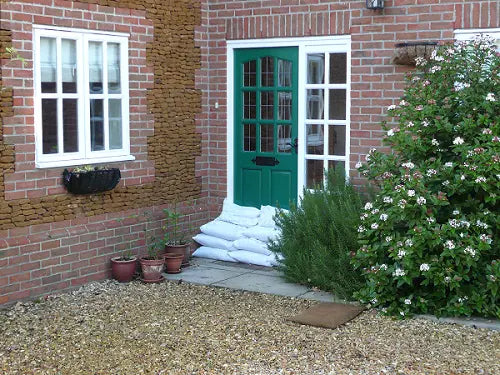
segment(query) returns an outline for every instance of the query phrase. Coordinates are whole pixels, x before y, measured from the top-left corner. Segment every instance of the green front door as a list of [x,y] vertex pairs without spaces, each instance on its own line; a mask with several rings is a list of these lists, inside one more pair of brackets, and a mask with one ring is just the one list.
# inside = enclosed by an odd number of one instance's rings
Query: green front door
[[234,163],[235,167],[234,184],[234,203],[246,206],[270,205],[288,208],[291,201],[297,201],[297,174],[298,94],[298,50],[295,46],[274,48],[244,49],[235,50],[234,107]]

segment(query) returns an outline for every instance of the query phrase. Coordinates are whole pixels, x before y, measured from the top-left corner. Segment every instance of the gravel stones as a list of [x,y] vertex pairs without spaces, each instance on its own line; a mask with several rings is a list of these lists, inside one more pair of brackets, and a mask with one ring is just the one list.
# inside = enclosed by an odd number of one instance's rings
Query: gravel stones
[[310,306],[315,302],[173,282],[145,285],[138,282],[125,284],[107,281],[88,284],[77,291],[48,298],[38,302],[19,303],[7,310],[0,311],[0,373],[5,374],[237,374],[456,374],[494,374],[500,372],[500,332],[418,320],[396,321],[367,311],[341,328],[333,330],[298,325],[284,320]]

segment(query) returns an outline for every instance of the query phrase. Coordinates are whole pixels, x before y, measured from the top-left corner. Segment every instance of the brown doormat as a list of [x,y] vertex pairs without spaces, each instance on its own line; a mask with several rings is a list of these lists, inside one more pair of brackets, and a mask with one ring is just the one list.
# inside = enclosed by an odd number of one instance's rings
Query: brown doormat
[[335,303],[321,303],[313,306],[300,314],[293,317],[287,318],[287,320],[301,324],[333,329],[351,320],[361,313],[364,309],[364,307],[355,305]]

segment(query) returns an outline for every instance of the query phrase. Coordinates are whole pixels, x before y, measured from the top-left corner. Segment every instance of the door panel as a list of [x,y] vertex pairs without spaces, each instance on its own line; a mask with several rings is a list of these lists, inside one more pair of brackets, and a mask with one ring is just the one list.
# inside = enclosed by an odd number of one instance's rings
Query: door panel
[[235,167],[234,182],[234,199],[235,203],[247,206],[273,205],[288,208],[291,201],[297,201],[297,154],[295,146],[298,134],[298,47],[280,47],[278,48],[244,49],[235,50],[234,123],[234,163]]

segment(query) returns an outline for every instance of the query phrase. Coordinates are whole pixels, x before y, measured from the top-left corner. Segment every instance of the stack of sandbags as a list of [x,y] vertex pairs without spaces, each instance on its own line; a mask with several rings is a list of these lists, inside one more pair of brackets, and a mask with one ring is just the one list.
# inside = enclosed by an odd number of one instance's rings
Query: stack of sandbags
[[276,228],[273,218],[276,208],[269,206],[262,206],[260,210],[253,207],[245,207],[230,203],[225,199],[221,215],[215,220],[204,225],[200,229],[202,233],[195,236],[194,240],[202,246],[196,250],[193,256],[228,261],[267,266],[277,265],[276,255],[267,248],[267,243],[277,239],[281,232]]

